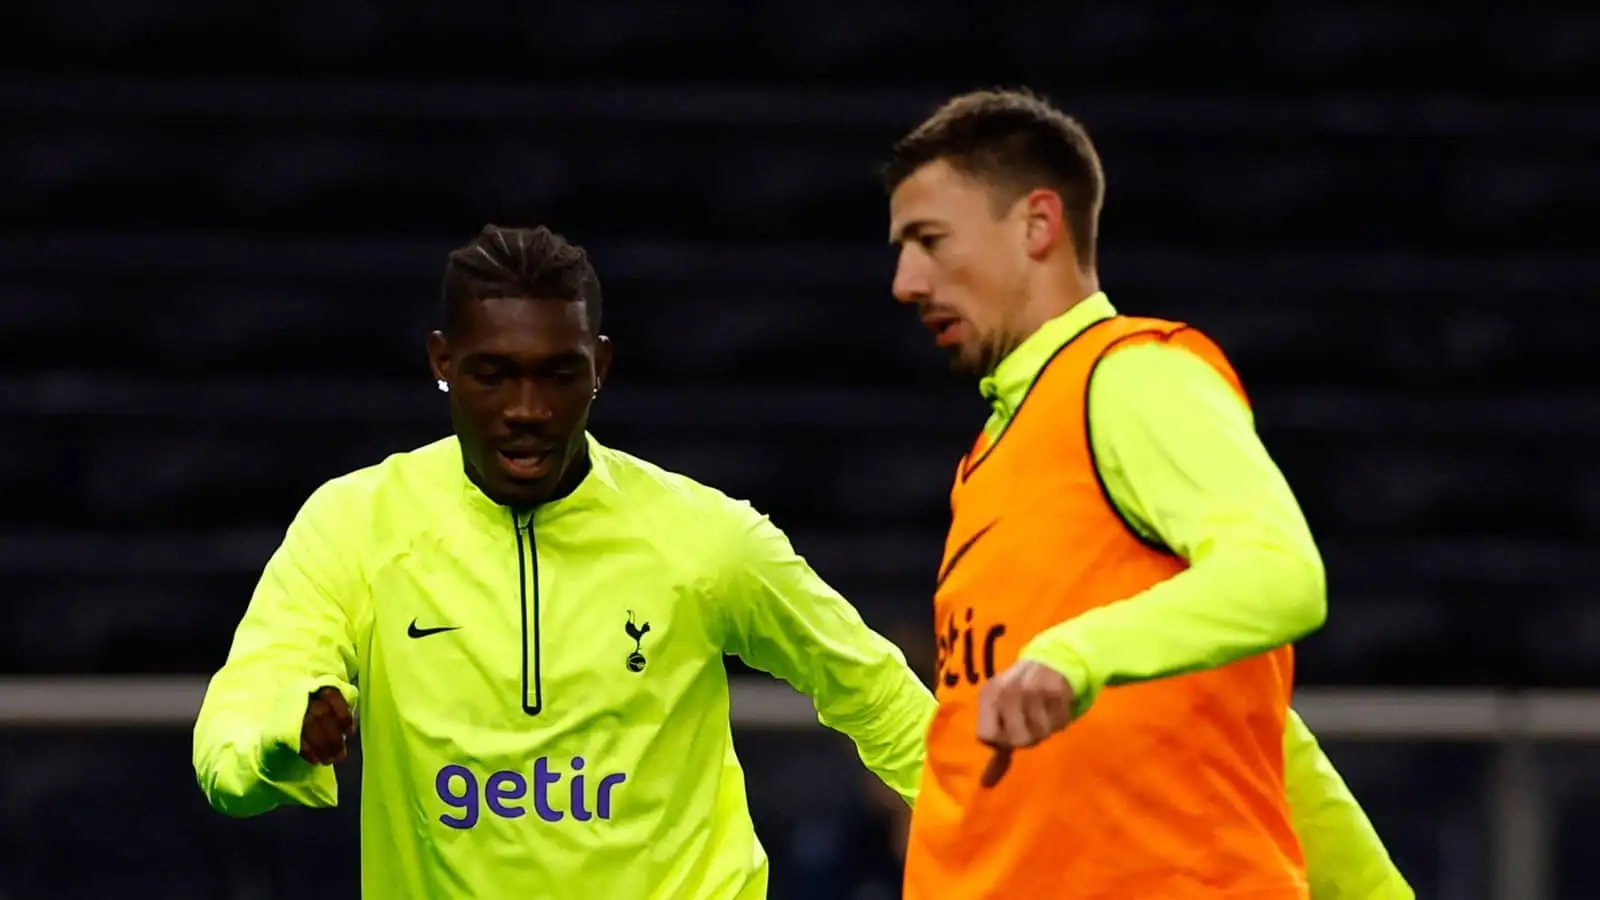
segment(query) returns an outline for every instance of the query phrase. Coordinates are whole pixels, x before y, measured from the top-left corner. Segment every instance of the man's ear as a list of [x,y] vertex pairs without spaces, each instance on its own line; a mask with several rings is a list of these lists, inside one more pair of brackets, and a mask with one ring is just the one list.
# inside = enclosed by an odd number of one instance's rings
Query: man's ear
[[428,335],[426,341],[426,350],[431,370],[435,379],[448,383],[451,379],[451,354],[449,342],[443,332],[435,330]]
[[1024,217],[1027,254],[1035,260],[1041,260],[1059,246],[1066,246],[1070,253],[1071,238],[1062,200],[1056,191],[1041,188],[1031,191],[1020,200]]
[[599,335],[596,339],[595,357],[596,389],[598,390],[608,378],[613,355],[613,344],[610,338],[604,335]]

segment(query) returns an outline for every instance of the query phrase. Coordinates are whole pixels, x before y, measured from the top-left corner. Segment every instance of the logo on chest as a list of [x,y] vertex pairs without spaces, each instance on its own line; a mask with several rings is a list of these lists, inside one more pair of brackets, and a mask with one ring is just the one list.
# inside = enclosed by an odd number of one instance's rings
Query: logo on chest
[[626,666],[629,671],[637,673],[642,672],[647,664],[647,660],[642,651],[642,646],[644,638],[651,630],[650,622],[636,623],[635,613],[629,609],[624,633],[634,642],[634,649],[626,658]]

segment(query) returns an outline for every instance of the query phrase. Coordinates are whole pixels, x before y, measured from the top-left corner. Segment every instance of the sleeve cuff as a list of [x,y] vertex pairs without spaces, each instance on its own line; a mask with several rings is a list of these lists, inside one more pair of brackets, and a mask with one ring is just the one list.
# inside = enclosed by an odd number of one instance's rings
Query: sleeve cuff
[[301,734],[310,697],[324,687],[333,687],[339,690],[352,712],[356,716],[358,690],[337,677],[320,677],[305,680],[297,688],[284,693],[277,701],[270,713],[263,735],[259,764],[260,774],[270,781],[279,781],[296,776],[301,770],[312,768],[300,756]]
[[1103,685],[1101,679],[1096,678],[1087,660],[1078,652],[1070,646],[1067,636],[1052,628],[1041,632],[1025,645],[1019,654],[1019,660],[1037,663],[1051,669],[1066,679],[1074,694],[1073,717],[1081,716],[1091,707]]

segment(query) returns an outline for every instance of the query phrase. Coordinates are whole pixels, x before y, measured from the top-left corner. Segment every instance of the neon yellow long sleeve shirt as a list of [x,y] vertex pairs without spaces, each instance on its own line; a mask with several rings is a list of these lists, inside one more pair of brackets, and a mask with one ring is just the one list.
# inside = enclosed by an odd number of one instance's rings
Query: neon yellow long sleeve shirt
[[913,799],[935,702],[892,643],[869,630],[854,609],[817,577],[777,528],[748,505],[589,440],[593,469],[573,494],[521,516],[488,500],[465,477],[454,437],[331,481],[311,495],[268,563],[222,667],[211,680],[194,733],[194,763],[200,785],[215,809],[245,817],[282,805],[331,806],[338,801],[332,769],[306,764],[296,753],[309,693],[336,685],[353,704],[362,738],[362,895],[375,899],[511,898],[756,900],[767,896],[767,861],[749,818],[742,772],[732,746],[724,654],[734,654],[813,697],[822,722],[852,737],[865,763],[908,802]]
[[[1103,686],[1159,678],[1215,666],[1295,640],[1321,625],[1326,610],[1324,568],[1305,519],[1286,481],[1256,434],[1252,413],[1223,378],[1204,361],[1180,347],[1161,343],[1137,343],[1112,351],[1098,366],[1089,388],[1090,433],[1101,478],[1120,515],[1143,536],[1168,547],[1191,564],[1184,572],[1131,598],[1092,611],[1040,633],[1019,655],[1062,672],[1086,709]],[[1285,735],[1286,787],[1297,834],[1305,851],[1314,900],[1407,900],[1413,896],[1363,812],[1302,721],[1291,713]],[[1009,355],[980,386],[994,410],[985,428],[998,434],[1054,351],[1087,327],[1117,313],[1105,294],[1096,294],[1047,324]]]

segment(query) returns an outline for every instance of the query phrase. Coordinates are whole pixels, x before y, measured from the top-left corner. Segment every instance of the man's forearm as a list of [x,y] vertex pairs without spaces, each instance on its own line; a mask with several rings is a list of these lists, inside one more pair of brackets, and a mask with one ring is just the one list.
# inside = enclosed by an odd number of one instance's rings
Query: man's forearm
[[1216,667],[1296,640],[1320,627],[1326,615],[1325,575],[1319,558],[1289,549],[1241,544],[1213,549],[1188,569],[1132,597],[1095,609],[1044,631],[1023,648],[1021,658],[1045,664],[1068,678],[1082,710],[1103,687],[1155,679]]
[[1148,680],[1214,667],[1294,641],[1319,627],[1326,615],[1325,577],[1321,560],[1292,492],[1257,436],[1250,411],[1232,384],[1196,353],[1164,342],[1129,346],[1106,356],[1092,383],[1092,431],[1097,467],[1117,511],[1142,537],[1189,561],[1189,568],[1139,594],[1089,612],[1045,631],[1023,654],[1065,675],[1085,706],[1102,686]]
[[870,628],[852,605],[828,584],[795,552],[786,535],[747,504],[730,503],[733,532],[728,550],[719,559],[724,585],[720,593],[725,649],[751,666],[774,675],[811,698],[823,724],[852,738],[864,763],[909,803],[914,799],[919,781],[927,728],[937,704],[893,642]]
[[[864,764],[909,804],[914,804],[920,780],[928,728],[937,708],[937,701],[911,670],[902,663],[894,666],[887,665],[875,676],[881,688],[872,703],[864,708],[854,703],[837,704],[818,699],[819,716],[823,723],[850,736]],[[852,709],[847,718],[839,716],[834,712],[840,705]]]

